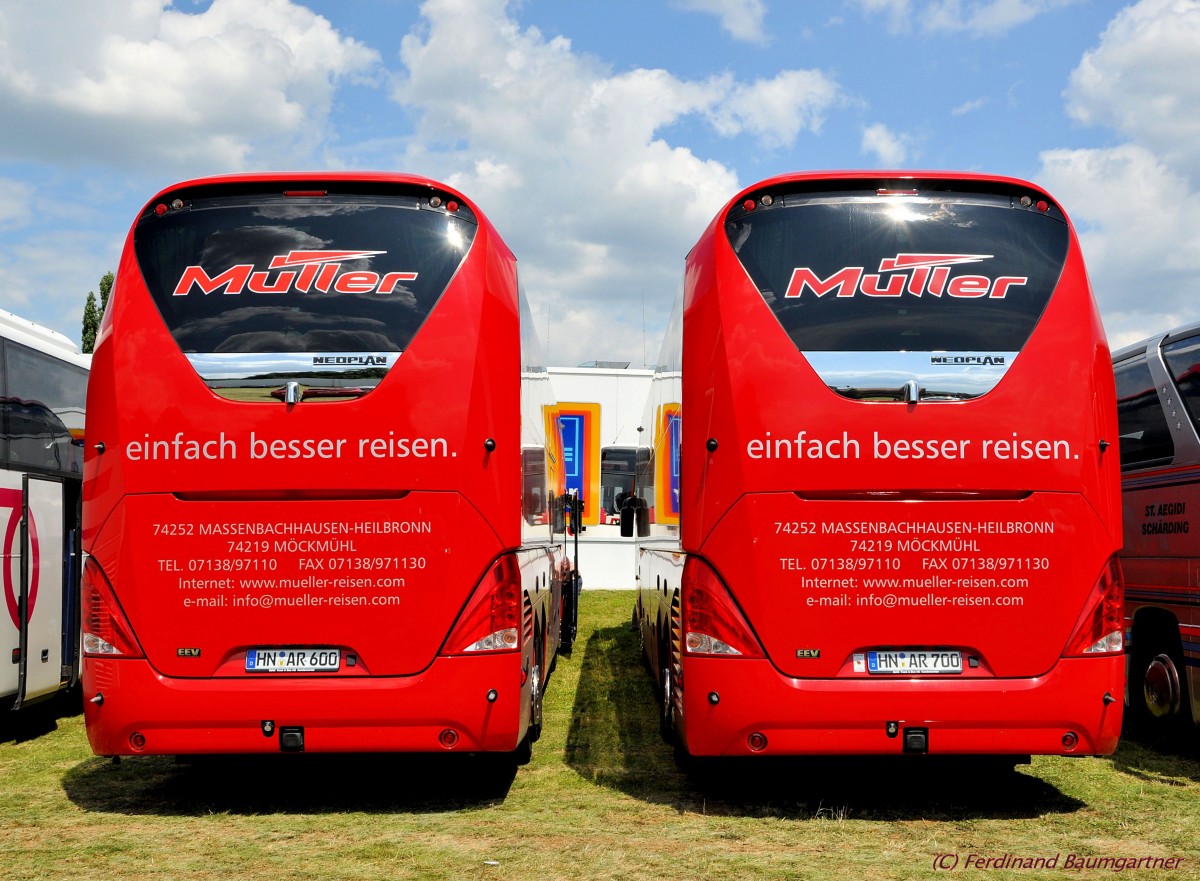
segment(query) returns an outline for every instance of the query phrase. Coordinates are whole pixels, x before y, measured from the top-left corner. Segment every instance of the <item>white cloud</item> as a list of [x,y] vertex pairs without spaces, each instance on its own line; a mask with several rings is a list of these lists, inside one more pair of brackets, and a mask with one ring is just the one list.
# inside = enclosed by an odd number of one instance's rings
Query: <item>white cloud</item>
[[754,43],[766,43],[767,39],[764,30],[765,5],[763,0],[672,0],[672,5],[683,9],[713,14],[719,18],[723,29],[736,39]]
[[1187,169],[1193,180],[1200,169],[1200,3],[1195,0],[1144,0],[1119,12],[1106,29],[1097,48],[1087,53],[1072,74],[1067,92],[1069,114],[1084,124],[1104,126],[1163,155],[1170,164]]
[[593,58],[574,52],[568,39],[547,37],[534,28],[522,29],[510,15],[506,0],[429,0],[422,6],[423,26],[402,41],[403,71],[393,95],[414,117],[416,134],[397,163],[457,185],[487,213],[518,256],[538,328],[551,324],[550,359],[555,363],[574,363],[597,358],[642,361],[641,298],[645,295],[647,320],[656,338],[678,287],[684,255],[719,208],[739,188],[735,171],[669,142],[666,129],[688,118],[709,122],[722,137],[745,137],[771,147],[791,145],[804,131],[815,131],[840,94],[836,84],[818,71],[783,71],[771,79],[742,83],[729,74],[698,81],[681,79],[664,70],[637,69],[617,74]]
[[878,123],[864,127],[861,142],[862,152],[874,156],[881,167],[897,168],[905,164],[909,157],[910,136],[893,132],[884,124]]
[[736,135],[744,130],[756,134],[767,147],[781,147],[793,143],[802,131],[820,132],[826,112],[840,101],[840,91],[836,83],[818,70],[789,70],[781,73],[772,79],[734,86],[727,99],[720,104],[713,116],[714,127],[722,134]]
[[33,195],[33,187],[24,182],[0,177],[0,230],[12,229],[26,224],[32,216],[31,202]]
[[1071,114],[1082,123],[1109,127],[1128,140],[1117,147],[1080,150],[1056,150],[1043,153],[1041,179],[1063,200],[1079,230],[1092,281],[1112,341],[1119,345],[1200,317],[1194,281],[1200,270],[1200,150],[1196,143],[1200,101],[1196,72],[1200,67],[1200,3],[1195,0],[1144,0],[1119,12],[1102,35],[1099,46],[1086,54],[1072,75],[1067,95]]
[[6,135],[0,139],[0,152],[11,158],[105,163],[135,168],[151,164],[228,171],[252,166],[263,158],[275,165],[288,156],[302,163],[322,136],[336,81],[368,72],[377,61],[375,52],[337,34],[326,20],[289,0],[215,0],[203,13],[189,14],[169,8],[169,0],[91,0],[73,4],[47,28],[44,4],[6,4],[0,14],[0,114],[5,120]]
[[116,253],[121,243],[104,234],[63,230],[54,230],[5,247],[0,253],[0,276],[5,279],[0,307],[60,330],[78,342],[80,329],[78,324],[86,292],[97,289],[99,279],[107,269],[116,267]]
[[962,116],[979,110],[988,104],[988,99],[986,97],[968,101],[955,107],[950,111],[952,116]]
[[1078,227],[1092,283],[1114,339],[1124,343],[1199,316],[1194,280],[1200,269],[1200,200],[1184,178],[1169,169],[1154,154],[1140,146],[1128,145],[1106,150],[1061,150],[1042,153],[1041,181],[1062,201]]
[[850,0],[851,4],[861,8],[870,15],[881,15],[887,18],[891,31],[905,31],[911,29],[912,0]]
[[916,28],[932,33],[965,33],[977,37],[1002,35],[1044,13],[1076,3],[1082,0],[927,0],[920,2],[913,0],[850,0],[868,13],[886,16],[891,30],[901,32]]

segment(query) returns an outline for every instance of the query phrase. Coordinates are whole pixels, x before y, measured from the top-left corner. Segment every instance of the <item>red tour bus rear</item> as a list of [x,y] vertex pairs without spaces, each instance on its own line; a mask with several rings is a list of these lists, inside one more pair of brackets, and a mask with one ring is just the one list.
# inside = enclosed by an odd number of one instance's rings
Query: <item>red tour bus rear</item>
[[350,751],[456,751],[508,753],[523,759],[540,730],[542,693],[559,642],[562,582],[572,575],[552,513],[561,491],[553,401],[512,255],[490,223],[464,196],[435,181],[396,174],[259,174],[194,180],[165,189],[147,204],[130,232],[95,350],[88,402],[94,413],[84,464],[84,693],[89,741],[98,755]]
[[855,172],[780,176],[744,190],[721,211],[687,257],[682,304],[672,321],[644,426],[655,449],[640,482],[649,516],[640,548],[638,620],[660,691],[664,727],[690,755],[793,754],[1108,754],[1119,740],[1123,692],[1120,495],[1113,372],[1077,241],[1063,209],[1043,190],[1023,181],[979,175]]

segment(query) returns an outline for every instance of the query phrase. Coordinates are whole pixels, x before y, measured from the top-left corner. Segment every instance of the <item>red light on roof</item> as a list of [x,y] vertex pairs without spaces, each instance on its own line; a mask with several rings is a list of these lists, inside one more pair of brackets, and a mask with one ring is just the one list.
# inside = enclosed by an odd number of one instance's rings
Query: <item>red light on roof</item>
[[752,211],[756,206],[756,202],[752,199],[746,199],[743,203],[744,210],[748,211]]
[[452,213],[457,211],[459,207],[459,203],[453,200],[446,202],[446,210]]
[[1042,200],[1037,202],[1037,208],[1040,212],[1044,212],[1048,211],[1049,206],[1046,201]]
[[168,210],[167,206],[163,203],[159,203],[155,206],[154,211],[159,216],[166,214]]
[[328,194],[326,190],[290,190],[282,192],[285,197],[323,197]]

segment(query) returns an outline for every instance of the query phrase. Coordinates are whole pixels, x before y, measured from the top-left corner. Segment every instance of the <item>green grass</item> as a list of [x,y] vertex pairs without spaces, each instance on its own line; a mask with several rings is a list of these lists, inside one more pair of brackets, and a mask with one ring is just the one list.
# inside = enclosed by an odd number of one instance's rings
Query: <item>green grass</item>
[[[163,758],[128,759],[117,765],[90,755],[79,715],[50,721],[42,731],[5,728],[0,733],[0,879],[230,879],[234,881],[354,881],[358,879],[635,879],[922,878],[944,874],[932,866],[937,854],[1031,857],[1163,857],[1183,858],[1180,869],[1125,872],[1139,879],[1200,877],[1200,762],[1125,743],[1111,759],[1040,758],[1016,772],[990,772],[978,766],[898,762],[789,761],[733,763],[702,779],[681,775],[659,736],[653,696],[628,624],[631,592],[590,592],[584,594],[580,635],[572,657],[560,659],[547,694],[545,732],[530,763],[510,779],[491,773],[486,763],[453,757],[352,757],[278,756],[270,760],[217,760],[188,765]],[[1113,870],[965,869],[957,873],[983,878],[1114,877]]]

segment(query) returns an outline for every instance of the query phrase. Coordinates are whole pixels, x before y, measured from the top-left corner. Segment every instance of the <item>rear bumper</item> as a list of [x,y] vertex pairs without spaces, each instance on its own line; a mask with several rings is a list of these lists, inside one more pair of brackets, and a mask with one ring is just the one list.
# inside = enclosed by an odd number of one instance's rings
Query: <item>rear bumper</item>
[[[695,755],[899,754],[904,752],[905,729],[926,729],[929,754],[990,755],[1107,755],[1115,751],[1120,736],[1125,675],[1123,655],[1090,659],[1062,659],[1046,675],[1031,679],[888,680],[870,679],[806,680],[781,676],[768,660],[685,658],[679,732],[688,751]],[[765,750],[751,750],[746,739],[755,732],[766,736]],[[1079,740],[1073,749],[1065,749],[1062,737],[1072,731]],[[889,736],[889,723],[895,723],[896,734]]]
[[[161,676],[144,660],[86,658],[83,671],[86,728],[91,748],[98,755],[258,753],[280,752],[282,729],[302,728],[305,752],[450,752],[439,740],[440,733],[451,728],[459,735],[452,752],[513,751],[525,735],[529,717],[529,684],[522,681],[522,652],[468,657],[437,658],[423,673],[409,677],[347,678],[293,677],[266,678],[184,679]],[[142,748],[134,748],[135,733],[145,738]],[[102,703],[92,702],[98,693],[104,694]],[[494,688],[495,701],[487,700]]]

